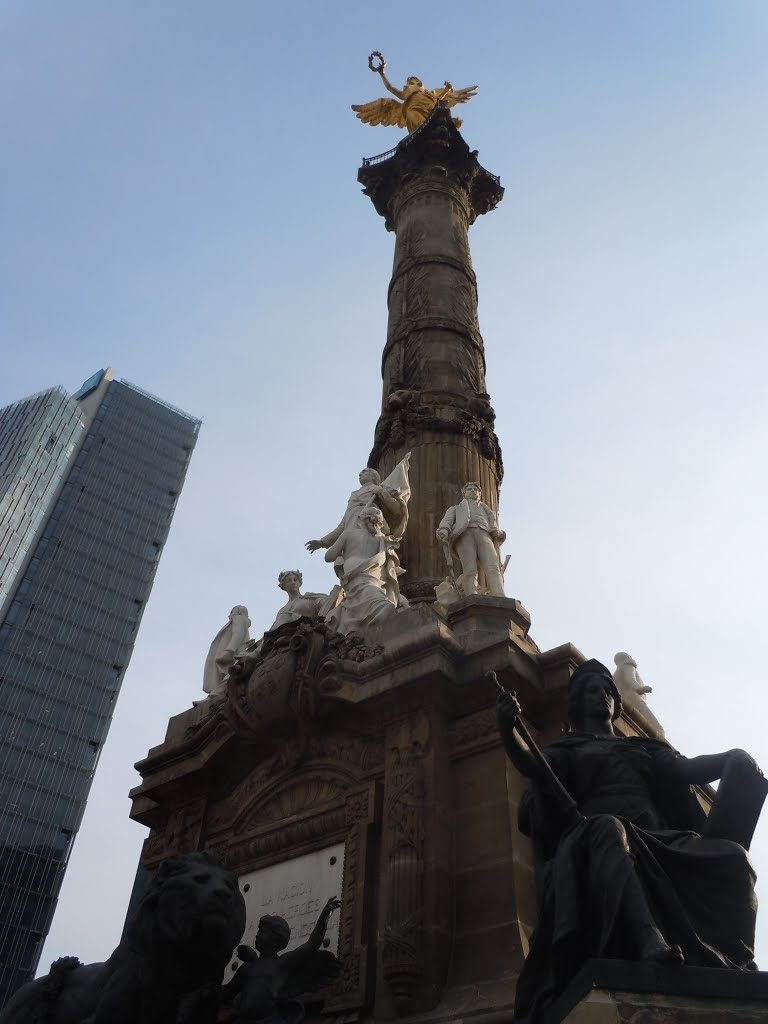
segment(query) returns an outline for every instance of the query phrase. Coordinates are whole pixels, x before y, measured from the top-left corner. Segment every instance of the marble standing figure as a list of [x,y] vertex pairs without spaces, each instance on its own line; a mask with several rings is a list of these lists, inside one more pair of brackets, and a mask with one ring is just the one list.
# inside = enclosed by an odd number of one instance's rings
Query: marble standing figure
[[205,662],[203,688],[209,695],[225,694],[229,669],[234,662],[237,651],[249,640],[249,628],[251,624],[248,614],[248,609],[244,606],[234,606],[231,611],[227,622],[218,632],[211,645]]
[[[305,546],[310,552],[330,547],[337,542],[344,530],[357,526],[360,513],[368,507],[378,507],[382,513],[382,532],[397,542],[403,537],[408,519],[408,502],[410,498],[410,486],[408,476],[410,454],[409,452],[382,484],[380,474],[374,469],[366,467],[359,474],[360,487],[351,493],[342,519],[334,529],[319,539],[307,541]],[[337,575],[341,576],[341,560],[335,566]]]
[[253,949],[244,945],[238,947],[238,956],[243,962],[221,993],[223,1003],[234,1003],[235,1009],[234,1024],[297,1024],[304,1016],[304,1007],[297,997],[315,992],[329,984],[340,973],[340,963],[334,954],[321,948],[331,913],[340,907],[340,899],[333,897],[327,901],[308,940],[290,952],[281,954],[290,941],[290,927],[282,917],[267,914],[260,919]]
[[[502,690],[496,703],[499,728],[509,759],[532,783],[520,804],[519,826],[533,840],[539,881],[539,918],[517,986],[515,1024],[536,1024],[588,958],[603,958],[650,961],[684,970],[684,965],[752,970],[756,909],[753,871],[746,849],[766,792],[766,783],[752,759],[741,749],[686,759],[662,741],[619,736],[612,725],[621,713],[621,698],[607,667],[592,659],[579,667],[569,683],[569,714],[573,732],[543,749],[544,758],[576,804],[569,809],[527,747],[521,745],[514,726],[522,710],[514,695]],[[711,830],[724,789],[737,796],[741,808],[749,795],[749,810],[733,830],[743,838],[741,843]],[[708,820],[690,787],[723,778]]]
[[625,652],[617,652],[614,657],[615,669],[613,678],[621,695],[624,696],[628,693],[633,693],[645,701],[647,693],[651,693],[653,688],[644,684],[637,670],[637,661]]
[[462,502],[448,509],[442,519],[436,532],[438,542],[448,545],[461,563],[462,573],[455,582],[464,596],[485,593],[494,596],[504,596],[503,580],[499,556],[499,546],[506,538],[506,534],[498,528],[496,516],[492,509],[481,501],[481,490],[479,484],[469,481],[462,490]]
[[340,632],[364,631],[368,627],[381,625],[400,607],[407,607],[407,601],[399,592],[398,578],[404,571],[399,564],[396,542],[383,534],[383,515],[376,506],[370,506],[359,514],[358,525],[345,529],[325,554],[325,561],[340,563],[344,599],[327,617],[328,624]]

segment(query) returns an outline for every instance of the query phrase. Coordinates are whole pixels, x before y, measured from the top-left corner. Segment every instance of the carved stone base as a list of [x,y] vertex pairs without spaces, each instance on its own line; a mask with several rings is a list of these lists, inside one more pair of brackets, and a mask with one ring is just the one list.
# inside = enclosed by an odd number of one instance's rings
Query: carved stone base
[[[514,598],[463,598],[442,618],[431,604],[418,604],[396,615],[375,648],[338,635],[319,620],[302,619],[278,628],[234,665],[226,696],[207,700],[171,719],[165,739],[138,766],[144,780],[133,792],[134,817],[152,829],[144,849],[144,864],[151,872],[166,856],[210,848],[244,881],[267,869],[279,874],[287,861],[344,846],[341,892],[311,894],[313,899],[341,895],[338,954],[343,973],[323,999],[324,1020],[352,1024],[357,1020],[491,1021],[510,1020],[514,988],[535,914],[531,844],[516,828],[516,810],[525,784],[506,759],[495,721],[496,690],[485,674],[491,668],[519,697],[535,734],[542,742],[559,735],[569,671],[584,658],[569,644],[541,656],[528,635],[529,615]],[[296,897],[278,893],[298,919],[311,912]],[[255,888],[248,936],[273,903],[256,906]],[[308,1012],[307,1024],[321,1018]]]
[[464,598],[450,605],[446,610],[446,618],[454,634],[467,644],[486,645],[492,637],[507,631],[530,644],[533,650],[539,651],[528,635],[531,624],[530,615],[518,599],[476,595]]
[[592,961],[580,972],[547,1015],[546,1024],[759,1024],[768,1020],[768,973],[709,969],[690,967],[673,968],[622,961]]

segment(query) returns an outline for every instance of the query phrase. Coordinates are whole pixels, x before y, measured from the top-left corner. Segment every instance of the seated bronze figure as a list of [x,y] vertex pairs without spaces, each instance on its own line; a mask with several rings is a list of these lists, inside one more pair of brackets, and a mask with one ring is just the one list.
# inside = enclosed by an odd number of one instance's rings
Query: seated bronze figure
[[[587,960],[594,958],[648,960],[671,966],[685,965],[752,970],[756,907],[753,870],[746,849],[767,789],[764,778],[750,757],[741,749],[686,759],[661,741],[618,736],[612,725],[621,713],[621,699],[608,669],[594,659],[580,666],[569,683],[569,709],[572,731],[540,752],[519,742],[520,706],[514,695],[502,690],[497,701],[498,724],[508,757],[531,781],[520,807],[519,828],[534,840],[539,888],[539,918],[517,986],[515,1024],[535,1023]],[[727,838],[728,813],[711,813],[709,822],[691,787],[729,775],[729,790],[739,794],[744,811]]]

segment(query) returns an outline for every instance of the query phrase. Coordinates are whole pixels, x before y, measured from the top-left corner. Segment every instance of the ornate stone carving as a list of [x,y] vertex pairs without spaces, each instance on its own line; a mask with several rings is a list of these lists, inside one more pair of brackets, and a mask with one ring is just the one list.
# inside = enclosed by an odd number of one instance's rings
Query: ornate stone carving
[[296,738],[300,741],[295,751],[298,761],[303,757],[306,746],[308,723],[316,715],[323,696],[339,689],[344,660],[363,661],[379,653],[381,648],[369,646],[360,638],[343,636],[322,621],[303,617],[267,634],[260,644],[251,643],[236,660],[230,671],[227,711],[234,726],[241,734],[268,747],[276,740],[284,742]]
[[143,862],[151,870],[164,860],[172,856],[189,853],[198,849],[202,832],[206,800],[204,794],[199,794],[195,799],[186,801],[173,807],[164,826],[153,830],[145,842],[143,850]]
[[366,870],[370,860],[371,834],[377,814],[376,786],[370,786],[348,794],[345,805],[345,817],[347,828],[345,843],[342,908],[339,933],[339,957],[342,969],[326,1009],[342,1010],[359,1007],[365,1004],[373,959],[373,947],[368,945],[364,924],[369,914],[372,889]]
[[391,204],[402,181],[412,176],[422,177],[426,168],[436,166],[455,183],[466,190],[468,196],[470,224],[479,216],[495,208],[501,200],[504,191],[497,177],[480,166],[476,152],[471,151],[453,123],[449,110],[443,103],[438,105],[429,121],[417,135],[402,142],[393,152],[391,158],[377,163],[365,161],[358,174],[358,180],[364,187],[364,192],[372,201],[378,213],[384,217],[387,230],[393,230],[394,226]]
[[380,461],[389,450],[395,450],[400,447],[415,447],[426,433],[464,435],[472,440],[480,455],[492,462],[500,482],[503,476],[503,465],[500,447],[493,428],[495,415],[486,399],[478,395],[478,404],[471,409],[451,408],[446,415],[438,415],[434,407],[423,405],[385,412],[379,419],[374,436],[374,445],[369,456],[370,461]]
[[423,881],[424,869],[424,760],[429,742],[429,724],[425,715],[418,714],[394,726],[387,741],[387,754],[383,827],[387,846],[387,860],[386,873],[387,897],[382,949],[384,978],[391,990],[398,1013],[405,1013],[411,1005],[415,989],[424,972],[422,953],[422,931],[424,907]]
[[383,764],[384,758],[383,740],[371,737],[363,737],[357,733],[342,731],[328,733],[323,732],[312,736],[308,742],[307,758],[330,760],[339,763],[353,765],[365,771]]
[[481,710],[450,723],[448,734],[451,751],[453,752],[462,748],[472,746],[482,740],[495,742],[497,731],[496,718],[494,708],[490,707]]

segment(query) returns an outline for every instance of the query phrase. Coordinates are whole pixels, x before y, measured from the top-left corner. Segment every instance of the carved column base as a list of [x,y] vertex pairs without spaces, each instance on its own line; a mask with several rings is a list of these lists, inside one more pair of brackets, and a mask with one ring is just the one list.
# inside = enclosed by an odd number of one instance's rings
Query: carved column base
[[413,1009],[416,989],[421,978],[421,970],[406,969],[406,970],[394,970],[389,972],[385,970],[384,975],[385,980],[392,994],[393,1001],[398,1014],[405,1015]]

